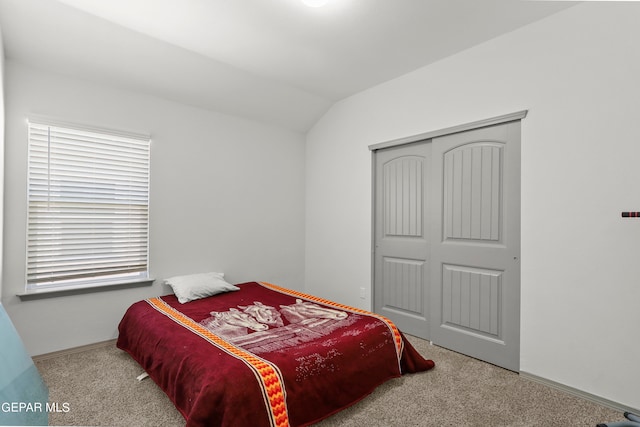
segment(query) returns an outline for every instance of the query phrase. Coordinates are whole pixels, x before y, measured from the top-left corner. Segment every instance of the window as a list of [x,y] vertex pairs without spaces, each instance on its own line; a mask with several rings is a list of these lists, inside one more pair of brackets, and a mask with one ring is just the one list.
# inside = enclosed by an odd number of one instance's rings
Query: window
[[33,122],[29,122],[27,257],[27,291],[81,287],[148,279],[149,177],[150,139],[146,137]]

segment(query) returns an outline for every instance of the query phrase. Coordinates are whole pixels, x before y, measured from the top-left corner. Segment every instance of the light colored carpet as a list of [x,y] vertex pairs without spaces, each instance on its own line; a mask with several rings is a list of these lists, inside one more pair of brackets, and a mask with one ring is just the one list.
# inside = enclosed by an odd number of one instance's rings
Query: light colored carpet
[[[514,373],[460,354],[432,345],[421,339],[408,337],[420,353],[436,362],[436,367],[428,372],[407,375],[390,381],[377,388],[372,394],[353,406],[318,423],[318,427],[344,426],[349,427],[436,426],[489,426],[594,427],[599,423],[624,419],[621,413],[523,378]],[[50,389],[50,402],[69,403],[69,411],[50,414],[49,425],[84,426],[184,426],[184,419],[163,392],[149,378],[140,382],[135,379],[142,371],[138,364],[127,354],[111,345],[78,353],[37,361],[36,365]]]

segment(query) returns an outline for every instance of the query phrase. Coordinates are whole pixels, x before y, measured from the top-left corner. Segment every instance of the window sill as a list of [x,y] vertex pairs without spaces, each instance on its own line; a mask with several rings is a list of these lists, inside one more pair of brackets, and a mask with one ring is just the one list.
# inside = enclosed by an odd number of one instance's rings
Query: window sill
[[152,285],[155,279],[151,278],[147,278],[143,279],[138,279],[133,281],[129,281],[82,285],[56,289],[46,289],[30,291],[26,291],[17,295],[22,301],[26,301],[49,298],[91,293],[107,291],[140,287],[148,286]]

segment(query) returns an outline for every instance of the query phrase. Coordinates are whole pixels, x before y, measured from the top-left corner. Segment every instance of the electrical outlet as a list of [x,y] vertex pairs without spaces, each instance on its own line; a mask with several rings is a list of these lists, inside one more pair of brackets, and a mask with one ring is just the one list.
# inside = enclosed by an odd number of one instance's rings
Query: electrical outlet
[[366,299],[366,288],[362,287],[360,287],[360,299]]

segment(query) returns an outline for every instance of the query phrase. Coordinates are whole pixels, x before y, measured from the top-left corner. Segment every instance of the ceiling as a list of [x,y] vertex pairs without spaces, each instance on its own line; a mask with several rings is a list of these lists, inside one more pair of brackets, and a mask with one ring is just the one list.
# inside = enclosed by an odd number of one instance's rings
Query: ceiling
[[199,107],[235,115],[305,133],[336,101],[429,64],[574,5],[572,1],[480,0],[332,0],[324,7],[310,8],[294,0],[0,0],[0,24],[7,58],[62,74],[128,90],[132,90]]

